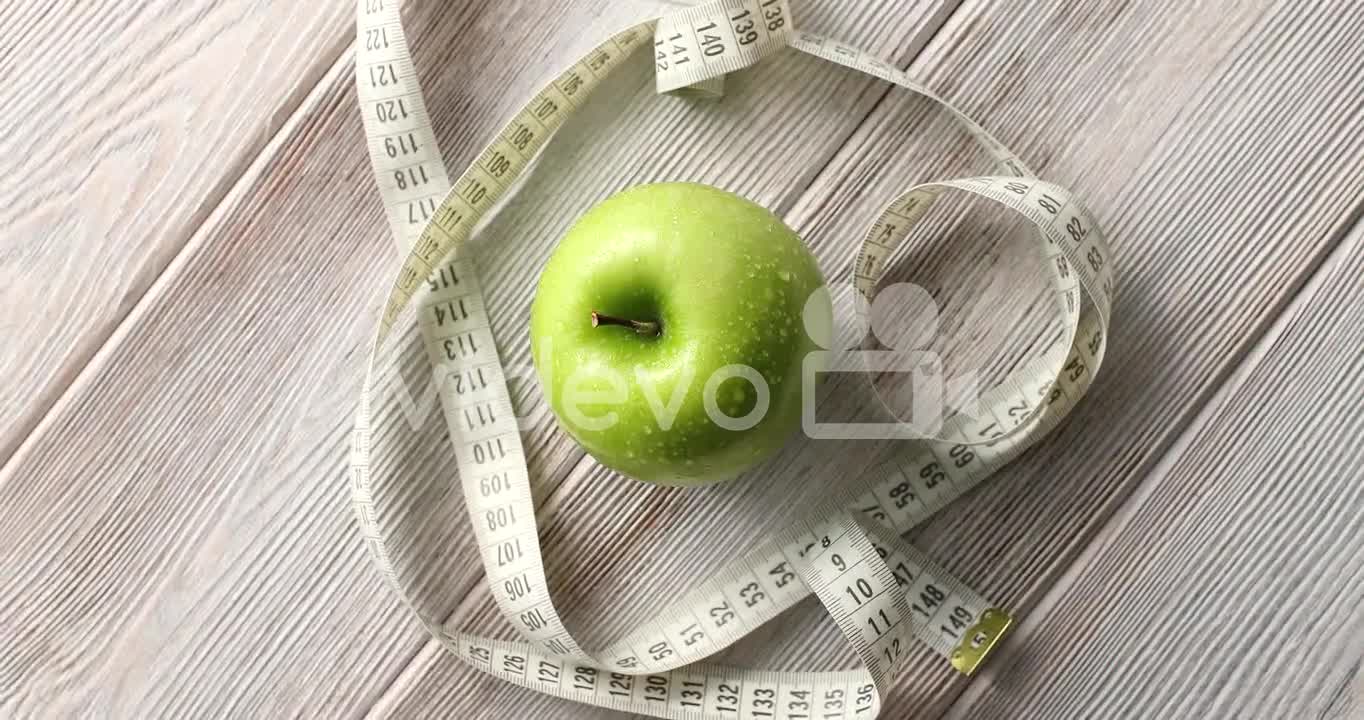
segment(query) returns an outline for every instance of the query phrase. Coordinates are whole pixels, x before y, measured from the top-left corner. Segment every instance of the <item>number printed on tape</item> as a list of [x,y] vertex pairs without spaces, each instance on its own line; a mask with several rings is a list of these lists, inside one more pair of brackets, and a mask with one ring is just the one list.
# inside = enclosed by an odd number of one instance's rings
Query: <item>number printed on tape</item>
[[[357,0],[356,83],[372,166],[395,240],[404,253],[374,341],[352,442],[352,495],[358,521],[377,564],[433,637],[473,668],[539,692],[609,708],[667,718],[837,720],[877,717],[911,640],[922,642],[969,675],[1008,629],[1009,617],[898,536],[988,477],[1053,428],[1085,393],[1103,361],[1115,283],[1112,254],[1096,221],[1068,190],[1032,176],[1020,159],[971,119],[893,66],[852,46],[797,30],[788,0],[717,0],[626,29],[603,42],[545,84],[452,182],[441,159],[395,0]],[[993,157],[999,175],[929,183],[906,191],[870,222],[853,269],[859,293],[871,298],[891,256],[943,192],[967,192],[990,200],[1030,221],[1066,331],[1063,340],[980,397],[980,415],[948,420],[940,437],[907,441],[896,457],[866,474],[851,506],[819,509],[807,521],[772,536],[608,648],[590,653],[566,630],[547,589],[525,455],[483,296],[473,268],[458,250],[559,126],[591,97],[604,79],[627,62],[653,61],[659,91],[714,90],[723,75],[757,63],[787,47],[881,78],[938,103]],[[400,480],[374,472],[372,446],[403,413],[374,414],[374,404],[399,321],[411,310],[433,367],[468,514],[498,610],[524,639],[508,643],[448,629],[400,576],[381,519],[407,506],[377,504],[378,490]],[[775,672],[711,666],[703,661],[812,593],[818,597],[862,663],[848,672]]]

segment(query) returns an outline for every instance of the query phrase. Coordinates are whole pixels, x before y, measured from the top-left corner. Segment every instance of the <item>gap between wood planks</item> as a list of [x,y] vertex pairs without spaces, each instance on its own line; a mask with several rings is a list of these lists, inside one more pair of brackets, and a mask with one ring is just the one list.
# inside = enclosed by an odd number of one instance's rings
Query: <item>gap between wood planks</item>
[[162,287],[174,278],[219,221],[235,199],[250,191],[254,182],[283,150],[312,105],[319,101],[322,90],[330,86],[334,75],[354,51],[354,38],[350,37],[334,55],[332,60],[311,87],[285,102],[274,114],[287,117],[256,153],[226,172],[221,192],[204,199],[203,204],[210,208],[178,247],[167,263],[156,272],[155,279],[146,286],[122,317],[117,318],[103,338],[92,338],[98,343],[85,359],[75,359],[79,365],[69,383],[55,395],[48,406],[38,408],[31,426],[19,429],[23,437],[6,456],[0,456],[0,480],[8,475],[11,466],[16,466],[30,449],[35,438],[43,435],[65,405],[81,395],[80,390],[89,384],[139,318],[153,307]]
[[[1187,420],[1180,423],[1176,433],[1154,457],[1149,470],[1136,470],[1143,478],[1126,496],[1117,500],[1113,510],[1069,563],[1059,563],[1054,581],[1041,583],[1045,592],[1028,611],[1028,615],[1045,616],[1062,602],[1090,564],[1100,555],[1110,540],[1119,536],[1138,514],[1166,476],[1199,438],[1202,431],[1218,418],[1221,412],[1271,352],[1330,277],[1332,269],[1346,261],[1358,239],[1346,243],[1353,231],[1364,225],[1364,201],[1360,201],[1330,234],[1331,238],[1301,276],[1301,282],[1265,318],[1260,327],[1254,329],[1236,351],[1240,361],[1227,367],[1194,404]],[[1022,621],[997,655],[961,694],[943,717],[948,720],[964,720],[996,676],[992,668],[1005,666],[1040,626]],[[1349,682],[1336,693],[1342,699],[1348,692]],[[1361,681],[1356,660],[1355,683]]]

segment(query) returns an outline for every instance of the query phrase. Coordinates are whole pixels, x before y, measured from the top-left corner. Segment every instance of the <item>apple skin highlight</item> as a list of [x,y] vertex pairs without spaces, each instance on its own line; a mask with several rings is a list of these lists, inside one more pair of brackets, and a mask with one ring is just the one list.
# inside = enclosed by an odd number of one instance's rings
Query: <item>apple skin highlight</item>
[[[532,354],[542,390],[561,427],[603,465],[641,481],[665,485],[698,485],[731,479],[774,454],[801,425],[801,364],[807,353],[821,349],[809,337],[802,314],[813,295],[827,306],[828,295],[817,262],[799,236],[768,210],[737,195],[697,183],[660,183],[633,187],[603,200],[582,216],[561,241],[541,275],[531,313]],[[826,323],[833,313],[826,307],[817,315]]]

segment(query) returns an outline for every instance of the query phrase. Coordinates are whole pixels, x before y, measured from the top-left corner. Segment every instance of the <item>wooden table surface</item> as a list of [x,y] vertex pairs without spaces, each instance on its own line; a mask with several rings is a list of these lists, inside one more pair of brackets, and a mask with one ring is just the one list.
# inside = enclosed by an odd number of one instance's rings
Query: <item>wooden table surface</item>
[[[397,259],[367,164],[353,82],[353,6],[345,0],[216,0],[26,3],[2,2],[0,228],[0,717],[620,717],[506,686],[466,669],[431,642],[372,566],[348,506],[346,451],[364,351]],[[877,51],[973,114],[1047,178],[1077,189],[1108,230],[1122,277],[1108,361],[1093,390],[1062,428],[993,480],[910,534],[960,577],[1019,613],[1017,632],[971,681],[920,650],[890,700],[889,718],[1345,718],[1364,711],[1364,6],[1355,0],[1176,2],[1112,0],[803,0],[795,4],[800,25]],[[646,62],[558,137],[524,187],[475,243],[503,358],[524,360],[532,269],[578,212],[608,192],[651,179],[691,179],[735,190],[777,211],[811,243],[832,281],[846,283],[853,244],[874,210],[914,182],[988,169],[958,130],[923,101],[809,58],[785,55],[730,79],[727,98],[710,106],[653,96]],[[791,447],[742,484],[700,492],[649,489],[604,472],[548,423],[526,434],[552,588],[572,627],[591,643],[644,616],[796,510],[788,499],[869,466],[886,446]],[[403,9],[446,160],[460,167],[540,82],[607,32],[658,10],[643,0],[410,0]],[[1017,356],[1037,325],[1016,242],[986,221],[962,220],[926,246],[910,274],[946,305],[943,348]],[[808,601],[726,653],[733,662],[788,668],[849,667],[832,624]],[[449,526],[429,554],[452,625],[502,633],[464,527]],[[433,478],[426,503],[452,503],[443,431],[435,420],[412,465]]]

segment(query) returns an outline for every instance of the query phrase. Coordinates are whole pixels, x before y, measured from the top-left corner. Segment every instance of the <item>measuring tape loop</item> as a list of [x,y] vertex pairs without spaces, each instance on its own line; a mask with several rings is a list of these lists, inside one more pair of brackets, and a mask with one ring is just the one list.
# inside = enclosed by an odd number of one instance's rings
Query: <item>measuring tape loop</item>
[[[850,46],[796,29],[787,0],[718,0],[628,28],[602,43],[544,86],[452,183],[440,156],[394,0],[357,0],[357,86],[370,155],[391,228],[405,256],[379,321],[352,437],[352,495],[359,525],[376,563],[434,638],[468,665],[508,681],[559,697],[657,717],[834,720],[878,716],[912,638],[924,644],[970,675],[1006,633],[1012,618],[902,539],[902,534],[975,486],[1051,430],[1086,392],[1103,359],[1113,288],[1112,259],[1098,226],[1068,190],[1034,177],[1018,157],[967,116],[893,66]],[[805,520],[772,535],[607,648],[588,651],[568,632],[548,592],[525,453],[481,289],[464,247],[477,224],[511,188],[549,138],[611,74],[649,47],[660,92],[713,96],[723,91],[723,77],[791,48],[890,82],[938,103],[992,156],[1001,175],[926,183],[906,191],[879,214],[865,234],[854,267],[855,288],[868,308],[895,252],[944,192],[962,192],[986,199],[1028,220],[1037,230],[1037,249],[1065,327],[1064,338],[981,395],[973,412],[958,412],[931,433],[902,442],[893,456],[853,481],[856,489],[828,501]],[[422,419],[401,382],[414,327],[427,354],[457,463],[459,482],[487,581],[502,616],[522,635],[519,641],[495,640],[452,629],[405,576],[393,530],[411,499],[394,472],[402,417]],[[811,594],[818,598],[860,660],[859,669],[840,672],[773,672],[732,668],[703,662]]]

